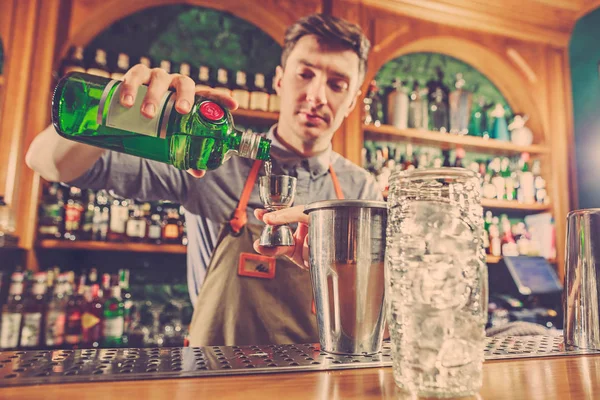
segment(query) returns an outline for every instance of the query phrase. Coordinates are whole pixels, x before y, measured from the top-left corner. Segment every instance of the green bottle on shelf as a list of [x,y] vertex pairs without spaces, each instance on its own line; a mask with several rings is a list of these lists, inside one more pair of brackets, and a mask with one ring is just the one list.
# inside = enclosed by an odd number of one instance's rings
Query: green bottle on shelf
[[124,319],[124,304],[121,298],[121,289],[118,285],[111,288],[111,296],[104,302],[103,318],[103,347],[119,347],[123,345],[124,327],[125,322]]
[[140,86],[135,103],[130,109],[119,104],[122,82],[92,75],[76,72],[67,75],[60,80],[54,92],[52,106],[52,121],[58,133],[68,139],[103,148],[133,155],[170,164],[180,169],[216,169],[233,155],[266,161],[270,159],[270,141],[255,133],[236,131],[230,111],[211,100],[197,96],[190,113],[181,115],[174,108],[174,92],[170,91],[163,96],[154,118],[147,118],[140,113],[142,101],[147,91],[147,86]]

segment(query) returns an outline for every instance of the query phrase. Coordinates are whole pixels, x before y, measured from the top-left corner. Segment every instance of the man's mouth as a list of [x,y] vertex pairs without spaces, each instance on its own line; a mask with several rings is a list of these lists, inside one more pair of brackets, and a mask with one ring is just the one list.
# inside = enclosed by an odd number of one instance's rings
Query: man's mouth
[[327,121],[326,117],[316,113],[313,113],[304,111],[300,111],[299,114],[303,115],[308,122],[313,123],[317,123],[320,121],[322,121],[326,123]]

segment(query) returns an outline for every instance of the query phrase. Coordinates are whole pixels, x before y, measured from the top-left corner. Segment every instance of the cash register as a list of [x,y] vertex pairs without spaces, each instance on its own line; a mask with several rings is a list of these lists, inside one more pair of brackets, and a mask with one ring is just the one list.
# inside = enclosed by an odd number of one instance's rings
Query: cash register
[[490,296],[488,310],[488,327],[493,327],[515,321],[524,321],[539,324],[549,328],[562,329],[562,295],[563,287],[552,265],[543,257],[534,257],[526,256],[510,257],[502,257],[501,263],[489,265],[489,286]]

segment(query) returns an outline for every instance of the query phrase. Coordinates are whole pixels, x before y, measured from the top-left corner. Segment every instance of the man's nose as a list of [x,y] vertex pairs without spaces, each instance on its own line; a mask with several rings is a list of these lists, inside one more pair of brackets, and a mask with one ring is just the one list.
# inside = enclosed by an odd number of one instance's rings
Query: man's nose
[[319,77],[317,77],[311,81],[307,90],[306,99],[308,103],[312,106],[319,106],[323,105],[327,103],[326,92],[326,80]]

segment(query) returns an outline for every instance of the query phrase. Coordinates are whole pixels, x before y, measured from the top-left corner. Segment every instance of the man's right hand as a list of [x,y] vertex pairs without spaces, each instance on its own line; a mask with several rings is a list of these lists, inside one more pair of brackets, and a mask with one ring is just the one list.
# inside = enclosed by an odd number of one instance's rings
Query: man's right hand
[[[141,114],[148,118],[153,118],[158,110],[158,105],[166,92],[171,88],[176,89],[175,100],[175,110],[181,114],[186,114],[190,112],[195,100],[195,95],[199,95],[217,101],[225,107],[231,110],[237,109],[238,104],[232,97],[211,89],[196,89],[195,83],[190,77],[176,73],[172,74],[168,74],[165,70],[158,68],[151,69],[142,64],[138,64],[129,69],[123,78],[120,102],[123,106],[129,108],[133,106],[140,85],[144,84],[148,84],[148,90],[145,96],[140,110]],[[202,177],[205,173],[205,171],[191,169],[186,171],[195,177]]]

